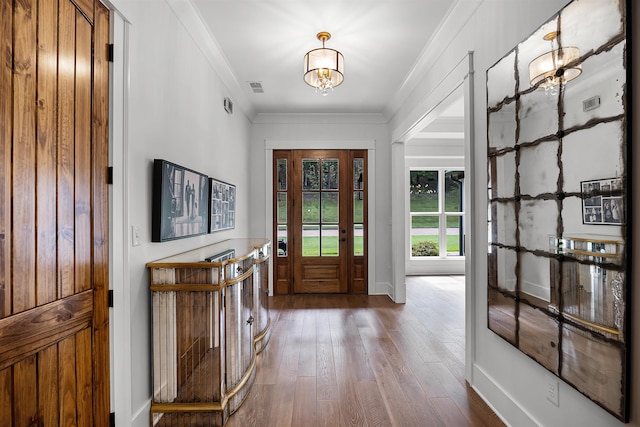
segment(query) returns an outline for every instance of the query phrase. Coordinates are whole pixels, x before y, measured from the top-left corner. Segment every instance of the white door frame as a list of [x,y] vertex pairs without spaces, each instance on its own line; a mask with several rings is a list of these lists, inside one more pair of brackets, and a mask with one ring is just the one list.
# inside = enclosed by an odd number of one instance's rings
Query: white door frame
[[[464,91],[465,161],[465,184],[467,189],[464,202],[467,208],[465,212],[465,246],[466,250],[465,263],[465,271],[469,273],[475,271],[476,259],[478,255],[473,252],[473,239],[476,232],[473,219],[476,212],[476,207],[472,196],[473,182],[475,174],[473,164],[474,154],[474,119],[473,52],[469,52],[440,82],[422,103],[417,107],[426,112],[407,129],[400,129],[391,135],[400,135],[393,139],[391,164],[392,172],[392,207],[393,283],[394,291],[392,297],[396,303],[406,303],[405,260],[405,225],[407,214],[405,206],[405,165],[404,161],[405,153],[404,141],[411,139],[425,124],[432,120],[431,116],[441,102],[462,85]],[[475,336],[473,332],[473,319],[475,319],[475,292],[470,275],[466,274],[465,285],[465,378],[472,385],[472,373],[473,355],[475,351]]]
[[[375,224],[375,149],[375,139],[368,140],[320,141],[278,140],[265,139],[265,150],[265,224],[266,236],[273,237],[273,150],[324,149],[358,149],[367,150],[368,186],[367,200],[368,212],[368,224]],[[375,246],[376,240],[375,227],[369,226],[367,233],[368,244],[367,249],[367,294],[371,295],[376,293],[375,260]],[[269,285],[269,294],[273,296],[273,285],[270,274]],[[270,263],[270,271],[274,271],[271,258]]]
[[110,68],[109,164],[113,169],[113,182],[109,190],[109,287],[113,294],[113,306],[110,310],[110,395],[111,412],[115,413],[115,424],[126,426],[131,424],[132,418],[131,374],[131,334],[130,323],[131,315],[130,298],[126,294],[130,288],[129,256],[130,252],[128,204],[128,110],[129,88],[129,33],[130,23],[112,4],[107,2],[110,12],[110,41],[114,46],[114,56]]

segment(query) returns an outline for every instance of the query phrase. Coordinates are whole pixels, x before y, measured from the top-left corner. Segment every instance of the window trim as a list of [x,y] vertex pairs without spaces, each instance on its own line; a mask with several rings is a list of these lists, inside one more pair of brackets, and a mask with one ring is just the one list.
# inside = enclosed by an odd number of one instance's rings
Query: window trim
[[[411,166],[406,168],[408,185],[406,186],[407,196],[407,210],[408,216],[407,229],[408,227],[407,252],[409,261],[421,261],[464,260],[466,255],[447,255],[447,231],[446,220],[448,216],[457,216],[461,218],[463,225],[466,213],[464,209],[464,203],[462,212],[450,212],[445,210],[446,206],[445,199],[445,174],[449,171],[465,171],[463,166]],[[411,195],[410,191],[411,181],[411,172],[415,171],[438,172],[438,208],[437,212],[411,212]],[[412,226],[414,217],[423,217],[426,216],[438,217],[439,256],[414,256],[412,253]],[[466,186],[464,182],[461,190],[463,201]],[[464,234],[461,243],[464,244]]]

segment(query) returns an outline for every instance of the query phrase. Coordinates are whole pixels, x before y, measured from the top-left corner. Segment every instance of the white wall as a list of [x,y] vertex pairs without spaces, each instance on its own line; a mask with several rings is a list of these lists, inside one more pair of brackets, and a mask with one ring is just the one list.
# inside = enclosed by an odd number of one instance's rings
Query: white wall
[[[430,53],[430,57],[437,57],[415,91],[391,121],[391,135],[401,135],[406,131],[407,123],[413,123],[423,112],[424,101],[467,52],[474,51],[475,85],[475,155],[472,160],[474,171],[473,197],[476,211],[472,213],[478,233],[474,237],[474,242],[466,256],[474,256],[473,270],[468,272],[476,297],[468,311],[473,314],[471,333],[475,348],[471,358],[473,364],[471,372],[473,385],[510,426],[617,426],[623,424],[571,387],[561,382],[559,391],[560,406],[556,407],[545,399],[546,370],[528,357],[487,329],[487,266],[486,259],[487,237],[485,232],[487,218],[486,201],[486,70],[568,2],[564,0],[530,1],[496,0],[482,1],[465,0],[470,5],[481,3],[475,13],[462,27],[461,31],[442,31],[451,38],[439,45],[431,46],[431,50],[440,50],[439,54]],[[640,369],[633,365],[631,426],[640,426],[639,403]],[[638,355],[640,334],[634,327],[634,354]],[[633,185],[638,196],[639,178],[636,172]],[[639,325],[639,310],[635,310],[633,324]],[[640,304],[639,292],[634,292],[634,304]],[[633,141],[638,141],[637,122]],[[634,261],[640,262],[637,253]],[[640,158],[636,149],[635,159]],[[636,92],[635,100],[640,99]]]
[[[268,153],[266,149],[291,148],[303,149],[310,148],[350,148],[374,145],[375,163],[368,168],[375,167],[374,185],[376,194],[369,194],[370,205],[368,214],[376,220],[369,222],[369,237],[375,241],[369,260],[370,270],[374,267],[373,282],[369,284],[369,294],[389,294],[391,290],[391,251],[388,244],[391,234],[390,176],[390,138],[386,122],[378,115],[332,115],[260,114],[254,119],[251,136],[251,170],[252,204],[250,233],[256,236],[273,237],[268,234],[266,218],[270,217],[271,205],[266,191],[265,180],[270,180],[266,166]],[[373,179],[370,172],[369,180]]]
[[[114,283],[115,301],[127,300],[126,309],[115,307],[115,316],[126,316],[128,331],[114,331],[115,358],[130,357],[130,364],[114,374],[118,388],[130,388],[131,408],[115,407],[118,425],[148,426],[151,394],[151,369],[150,298],[147,262],[233,237],[246,237],[249,231],[250,209],[249,153],[250,123],[237,102],[232,116],[223,110],[223,100],[228,92],[202,51],[195,43],[168,3],[163,1],[127,1],[113,2],[130,23],[129,44],[130,69],[125,157],[126,161],[126,211],[123,220],[126,236],[124,244],[128,255],[124,265],[128,284]],[[154,158],[162,158],[237,185],[237,205],[236,228],[230,231],[160,243],[151,243],[152,163]],[[131,247],[130,228],[134,225],[140,226],[142,231],[142,246]],[[126,391],[115,389],[114,394]]]
[[[476,342],[472,371],[473,384],[508,423],[515,426],[546,425],[617,426],[619,422],[567,385],[561,384],[559,409],[544,399],[544,369],[486,328],[486,235],[486,169],[485,70],[565,4],[566,0],[461,0],[480,7],[460,31],[444,32],[447,40],[419,86],[406,101],[389,126],[365,117],[308,119],[303,117],[258,121],[252,126],[243,114],[237,101],[234,115],[228,116],[222,108],[222,98],[229,95],[218,77],[165,1],[111,0],[115,6],[131,24],[130,39],[131,66],[127,121],[125,213],[121,219],[125,229],[124,282],[114,284],[116,301],[128,300],[124,312],[116,305],[116,316],[124,315],[126,332],[115,330],[116,358],[129,358],[124,371],[115,372],[118,387],[113,394],[131,393],[130,408],[116,408],[117,425],[147,426],[151,392],[149,291],[146,262],[231,237],[249,235],[265,235],[265,140],[298,140],[302,146],[308,139],[347,140],[376,140],[376,223],[371,225],[377,238],[375,263],[377,282],[383,287],[392,283],[390,243],[391,239],[390,168],[392,134],[406,131],[405,123],[413,123],[423,112],[415,109],[451,69],[470,51],[475,51],[475,74],[476,155],[472,160],[475,170],[474,201],[478,208],[474,214],[476,230],[481,230],[470,249],[476,259],[473,270],[469,272],[475,292],[472,340]],[[238,213],[236,230],[164,243],[151,243],[151,162],[157,156],[238,185]],[[633,367],[632,426],[640,426],[640,369]],[[138,247],[129,247],[131,225],[141,225],[143,244]],[[637,328],[633,337],[634,354],[640,354],[640,334]],[[635,200],[640,200],[640,175],[634,175]],[[640,310],[635,310],[632,324],[640,325]],[[634,307],[640,307],[640,292],[634,292]],[[639,44],[635,43],[635,64],[639,62]],[[635,9],[636,22],[640,22],[640,8]],[[633,140],[638,141],[638,120]],[[635,150],[635,160],[640,161],[640,150]],[[636,253],[635,263],[640,266],[640,254]],[[636,228],[636,237],[640,237],[640,228]]]

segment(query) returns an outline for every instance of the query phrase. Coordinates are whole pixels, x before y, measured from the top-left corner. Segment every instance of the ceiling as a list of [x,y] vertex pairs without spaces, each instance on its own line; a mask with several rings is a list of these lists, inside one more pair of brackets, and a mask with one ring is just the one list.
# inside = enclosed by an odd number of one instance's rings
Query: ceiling
[[[457,1],[439,0],[330,0],[322,2],[303,0],[189,0],[192,6],[220,51],[228,70],[246,103],[254,113],[379,113],[390,119],[389,105],[399,105],[411,90],[410,78],[422,54],[441,24],[450,14]],[[343,53],[345,60],[345,80],[335,91],[324,97],[305,84],[302,77],[303,57],[307,51],[322,46],[316,35],[319,31],[329,31],[333,36],[325,45]],[[265,93],[253,93],[248,82],[260,82]]]

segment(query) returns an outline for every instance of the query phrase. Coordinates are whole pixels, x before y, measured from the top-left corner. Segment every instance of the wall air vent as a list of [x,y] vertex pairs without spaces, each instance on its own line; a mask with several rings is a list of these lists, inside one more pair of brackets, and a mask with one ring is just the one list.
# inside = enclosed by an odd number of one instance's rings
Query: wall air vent
[[232,114],[233,112],[233,102],[227,97],[225,97],[224,100],[224,108],[225,110],[228,114]]
[[261,82],[248,82],[254,94],[255,93],[264,93],[263,87]]
[[595,96],[583,101],[583,111],[585,112],[599,108],[601,104],[600,96]]

